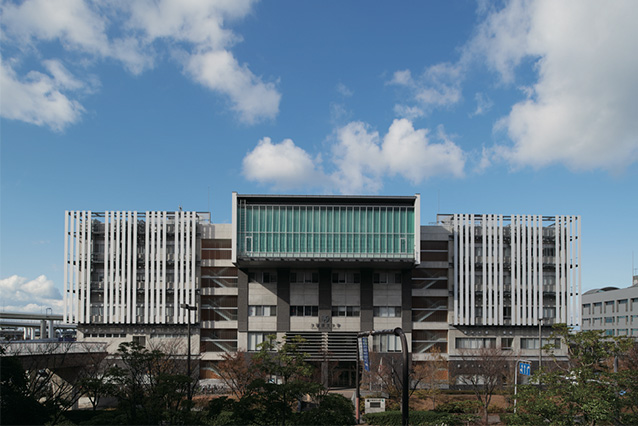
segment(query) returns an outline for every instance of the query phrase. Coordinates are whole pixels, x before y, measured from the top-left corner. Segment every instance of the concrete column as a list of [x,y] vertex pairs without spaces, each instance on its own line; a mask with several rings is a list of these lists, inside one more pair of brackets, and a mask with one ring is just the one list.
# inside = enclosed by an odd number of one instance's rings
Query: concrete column
[[247,271],[238,268],[238,332],[248,332],[248,275]]
[[404,333],[410,333],[412,330],[412,285],[411,281],[412,275],[412,270],[404,270],[401,275],[402,275],[401,297],[402,303],[402,328]]
[[45,339],[46,337],[46,322],[45,320],[41,320],[40,325],[40,339]]
[[277,269],[277,332],[285,332],[290,331],[290,269]]
[[361,278],[360,283],[360,331],[371,331],[374,329],[373,314],[373,271],[370,269],[363,269],[360,273]]
[[324,319],[327,319],[326,323],[332,323],[332,288],[331,269],[320,269],[319,272],[318,299],[319,303],[318,311],[319,317],[319,323],[324,323]]

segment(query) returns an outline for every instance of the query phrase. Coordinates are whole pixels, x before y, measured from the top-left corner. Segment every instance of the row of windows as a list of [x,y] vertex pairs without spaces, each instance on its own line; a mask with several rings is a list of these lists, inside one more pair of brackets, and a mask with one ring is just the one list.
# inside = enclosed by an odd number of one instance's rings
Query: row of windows
[[318,315],[318,306],[314,305],[316,306],[291,306],[290,309],[290,316],[302,316],[317,317]]
[[[291,283],[319,283],[319,272],[305,271],[290,272],[289,279]],[[357,272],[334,272],[332,275],[332,283],[341,283],[356,284],[361,282],[361,274]],[[381,272],[379,273],[373,273],[373,283],[402,283],[402,274],[397,272]],[[277,283],[277,275],[273,272],[249,272],[248,276],[249,282],[273,283]]]
[[623,325],[634,324],[638,324],[638,315],[620,315],[615,317],[603,317],[585,318],[582,320],[584,328],[588,328],[591,326],[601,326],[604,324],[608,325],[613,324]]
[[275,305],[249,305],[248,310],[248,316],[277,316],[277,310]]
[[[259,316],[277,316],[277,307],[274,305],[249,305],[248,310],[248,316],[252,317]],[[294,305],[290,307],[290,316],[299,317],[299,316],[318,317],[318,305]],[[373,311],[374,317],[401,317],[401,306],[374,306]],[[359,316],[360,306],[332,306],[333,316]]]
[[622,313],[631,311],[638,307],[638,298],[631,298],[631,309],[629,305],[629,299],[624,299],[601,302],[587,303],[582,305],[582,309],[583,315],[588,315],[616,313]]
[[[471,349],[496,348],[497,342],[497,338],[456,338],[455,344],[457,349]],[[521,349],[539,349],[539,338],[520,338],[520,345]],[[513,338],[501,338],[501,349],[506,350],[511,350],[513,346]],[[549,339],[543,338],[542,341],[543,346],[544,346],[550,343],[554,344],[556,348],[560,348],[560,339]]]

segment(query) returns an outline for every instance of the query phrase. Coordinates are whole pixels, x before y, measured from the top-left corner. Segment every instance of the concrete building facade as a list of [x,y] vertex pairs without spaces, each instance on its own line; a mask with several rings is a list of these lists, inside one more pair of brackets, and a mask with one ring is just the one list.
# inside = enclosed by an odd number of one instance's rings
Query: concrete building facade
[[[414,361],[428,361],[434,348],[452,362],[466,349],[494,346],[531,360],[539,355],[539,332],[546,340],[554,323],[580,324],[580,217],[572,216],[465,214],[438,215],[436,225],[420,225],[420,197],[242,195],[233,193],[232,224],[211,224],[209,213],[187,212],[67,212],[65,231],[65,319],[77,323],[79,339],[112,341],[111,351],[122,341],[134,340],[147,344],[169,337],[184,338],[188,320],[194,324],[193,350],[201,354],[201,377],[212,377],[222,354],[239,350],[254,351],[267,336],[287,337],[303,336],[304,348],[312,362],[335,361],[343,384],[352,384],[356,359],[357,332],[402,327]],[[380,352],[400,352],[400,342],[392,335],[374,337],[371,349]],[[189,319],[184,303],[198,308]]]
[[612,336],[629,336],[638,337],[638,277],[634,276],[634,284],[629,287],[621,289],[616,287],[607,287],[600,289],[595,289],[585,292],[582,297],[582,330],[603,330],[605,335]]

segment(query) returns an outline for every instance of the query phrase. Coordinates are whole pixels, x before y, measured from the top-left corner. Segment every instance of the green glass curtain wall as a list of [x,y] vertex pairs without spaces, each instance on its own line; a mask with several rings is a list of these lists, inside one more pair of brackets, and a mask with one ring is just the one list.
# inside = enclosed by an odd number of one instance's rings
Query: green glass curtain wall
[[241,203],[238,207],[238,252],[240,256],[261,257],[327,257],[413,259],[415,238],[414,221],[414,208],[408,207],[370,206],[292,206],[270,205],[249,205]]

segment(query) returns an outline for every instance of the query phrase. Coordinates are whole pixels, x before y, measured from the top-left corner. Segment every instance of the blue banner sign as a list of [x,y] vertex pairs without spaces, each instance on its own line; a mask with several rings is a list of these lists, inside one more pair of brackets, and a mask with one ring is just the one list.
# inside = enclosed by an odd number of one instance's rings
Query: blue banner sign
[[366,371],[370,371],[369,356],[368,340],[367,337],[362,337],[362,343],[361,341],[362,347],[362,354],[364,363],[364,367]]
[[531,375],[531,367],[530,363],[524,362],[519,362],[519,374],[529,376]]

